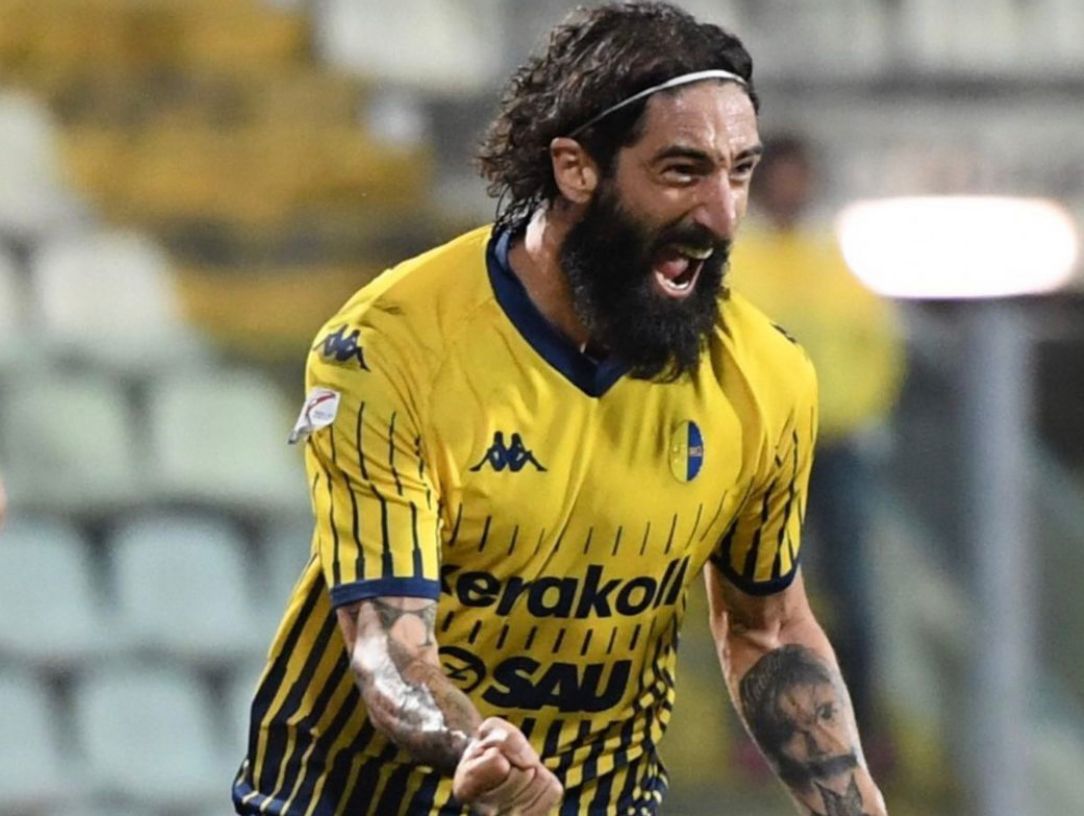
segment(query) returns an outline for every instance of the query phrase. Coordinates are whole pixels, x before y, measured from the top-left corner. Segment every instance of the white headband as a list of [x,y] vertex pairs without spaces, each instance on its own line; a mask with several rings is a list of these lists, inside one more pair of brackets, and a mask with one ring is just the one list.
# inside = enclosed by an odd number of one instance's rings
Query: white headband
[[721,69],[711,69],[684,74],[643,90],[629,97],[606,109],[570,133],[568,137],[573,137],[615,112],[657,92],[707,79],[721,79],[736,82],[744,87],[748,87],[746,80],[735,73]]

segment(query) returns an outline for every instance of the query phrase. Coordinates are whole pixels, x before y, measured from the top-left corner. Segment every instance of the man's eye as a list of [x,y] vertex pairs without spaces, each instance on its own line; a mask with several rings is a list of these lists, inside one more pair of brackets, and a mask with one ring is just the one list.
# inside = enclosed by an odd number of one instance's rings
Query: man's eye
[[751,162],[744,162],[734,167],[731,174],[734,178],[744,179],[749,177],[752,173],[756,163],[749,161]]
[[835,706],[831,703],[824,703],[818,707],[817,713],[819,718],[823,720],[827,720],[832,719],[835,715]]
[[688,178],[696,174],[696,168],[692,165],[672,165],[666,168],[665,173],[670,176],[678,176],[684,178]]

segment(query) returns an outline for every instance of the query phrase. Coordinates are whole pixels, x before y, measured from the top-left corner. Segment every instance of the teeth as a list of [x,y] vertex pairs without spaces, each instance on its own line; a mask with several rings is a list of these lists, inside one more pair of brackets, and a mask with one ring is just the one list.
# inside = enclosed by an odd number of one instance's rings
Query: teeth
[[693,259],[702,261],[708,259],[713,253],[713,247],[701,248],[679,245],[675,248],[682,254]]
[[692,286],[694,279],[692,278],[680,283],[674,280],[665,278],[660,276],[659,279],[660,283],[666,288],[675,292],[685,292]]

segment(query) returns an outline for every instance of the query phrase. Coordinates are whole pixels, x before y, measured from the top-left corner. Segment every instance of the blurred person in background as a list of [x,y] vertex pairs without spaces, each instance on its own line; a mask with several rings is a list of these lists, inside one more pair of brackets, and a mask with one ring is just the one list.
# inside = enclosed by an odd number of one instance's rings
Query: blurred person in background
[[[799,568],[800,530],[817,423],[815,375],[803,350],[724,283],[728,257],[760,151],[751,58],[737,38],[668,4],[632,2],[578,11],[553,30],[545,49],[514,73],[480,152],[481,169],[499,203],[497,221],[398,266],[358,292],[322,329],[308,356],[306,400],[291,439],[304,442],[316,523],[310,560],[284,615],[252,706],[249,749],[232,789],[237,813],[518,813],[657,813],[668,781],[657,752],[673,703],[677,643],[686,590],[702,571],[711,601],[710,621],[730,695],[756,737],[764,693],[748,708],[738,689],[751,683],[824,736],[826,753],[854,759],[825,771],[811,754],[794,759],[820,780],[813,796],[771,745],[763,746],[804,813],[881,816],[884,802],[865,765],[851,707],[831,646],[809,608]],[[816,693],[785,700],[788,684],[768,682],[799,664],[818,667]]]
[[811,222],[810,213],[817,200],[819,181],[811,145],[800,135],[784,134],[765,140],[765,153],[751,189],[752,212],[733,253],[733,286],[793,335],[809,353],[817,372],[819,387],[819,439],[811,479],[807,519],[817,542],[807,563],[814,595],[823,594],[824,620],[850,690],[857,720],[877,761],[887,761],[884,729],[876,719],[874,664],[874,625],[876,610],[871,591],[871,503],[876,487],[877,443],[899,394],[904,368],[904,348],[898,320],[891,304],[866,289],[849,270],[832,232]]

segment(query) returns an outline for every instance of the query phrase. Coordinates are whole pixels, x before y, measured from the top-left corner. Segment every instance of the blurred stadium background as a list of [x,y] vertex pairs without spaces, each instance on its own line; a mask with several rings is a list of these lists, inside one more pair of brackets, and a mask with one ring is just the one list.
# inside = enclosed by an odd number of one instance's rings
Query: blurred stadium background
[[[242,753],[245,708],[262,656],[309,543],[306,487],[297,452],[283,445],[302,398],[302,362],[317,326],[353,291],[386,265],[491,217],[493,210],[468,160],[506,74],[571,3],[559,0],[0,0],[0,473],[11,497],[0,540],[0,813],[4,816],[198,816],[229,813],[228,788]],[[683,5],[742,34],[756,60],[764,129],[799,129],[811,137],[825,165],[824,220],[852,199],[907,194],[992,193],[1052,197],[1084,221],[1084,2],[1065,0],[688,0]],[[875,489],[876,706],[887,726],[874,739],[893,814],[991,816],[975,761],[986,715],[975,673],[985,649],[967,498],[974,412],[964,405],[968,304],[915,300],[902,304],[909,367],[896,411],[875,436],[882,478]],[[1010,737],[1026,774],[1026,795],[1013,816],[1084,813],[1084,429],[1084,290],[1079,273],[1064,291],[1016,302],[1027,340],[1027,559],[1020,583],[1035,606],[1018,611],[1034,662]],[[727,701],[696,597],[683,645],[678,702],[664,754],[673,774],[670,815],[789,813],[784,796],[750,753]]]

